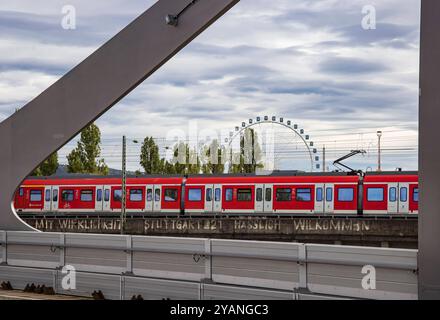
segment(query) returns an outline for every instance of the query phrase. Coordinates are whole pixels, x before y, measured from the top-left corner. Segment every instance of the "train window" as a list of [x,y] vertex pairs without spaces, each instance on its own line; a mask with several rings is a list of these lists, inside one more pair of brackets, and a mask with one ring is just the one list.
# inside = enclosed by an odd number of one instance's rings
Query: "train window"
[[159,189],[155,189],[155,202],[159,202],[161,197],[161,190]]
[[91,190],[81,190],[80,197],[80,201],[85,202],[89,202],[93,201],[93,191]]
[[178,196],[178,192],[177,189],[171,188],[166,188],[164,192],[164,200],[167,202],[173,202],[177,201]]
[[228,202],[233,200],[233,189],[231,188],[227,188],[225,192],[225,200],[228,201]]
[[419,200],[419,190],[418,188],[414,188],[413,199],[414,202],[418,202]]
[[266,188],[265,193],[265,200],[266,202],[270,202],[272,198],[272,192],[271,188]]
[[98,189],[97,191],[96,200],[97,202],[101,202],[102,200],[102,189]]
[[[200,188],[196,188],[194,189],[189,189],[188,192],[188,200],[191,201],[201,201],[202,199],[202,191]],[[212,197],[212,190],[213,189],[209,188],[207,190],[207,201],[209,201],[211,201]],[[208,200],[208,196],[209,196],[209,200]]]
[[396,187],[391,187],[389,190],[389,201],[392,202],[396,202],[397,200],[397,191]]
[[311,196],[311,190],[310,188],[306,188],[304,189],[297,189],[296,192],[296,201],[311,201],[312,197]]
[[384,189],[382,188],[368,188],[367,191],[367,201],[374,202],[380,202],[384,200]]
[[121,202],[122,200],[122,189],[115,189],[113,192],[113,200],[116,202]]
[[238,189],[237,192],[237,201],[252,201],[252,190],[250,189]]
[[[206,191],[206,201],[210,202],[211,200],[212,202],[212,188],[207,188]],[[201,199],[201,191],[200,193],[200,199],[198,200],[192,200],[195,201],[200,201]],[[194,190],[193,188],[192,190]]]
[[220,188],[216,188],[215,191],[215,201],[218,202],[221,200],[221,190]]
[[338,191],[338,201],[343,202],[350,202],[354,200],[354,192],[353,188],[339,188]]
[[148,202],[151,202],[153,199],[153,191],[150,187],[148,190],[147,188],[147,192],[146,196],[147,195],[146,197]]
[[59,190],[55,189],[53,191],[53,202],[57,202],[58,200],[58,191]]
[[327,202],[331,202],[332,200],[332,195],[333,197],[332,192],[333,194],[332,189],[333,188],[328,187],[330,188],[326,188],[326,200]]
[[24,192],[23,188],[19,188],[19,195],[21,198],[24,194]]
[[31,190],[30,193],[30,201],[33,202],[38,202],[42,200],[42,191],[40,190]]
[[276,194],[276,201],[291,201],[292,197],[292,190],[289,188],[279,188],[281,189],[277,189]]
[[263,199],[263,192],[262,188],[257,188],[256,195],[256,200],[257,202],[261,202]]
[[135,202],[141,202],[143,199],[143,190],[141,189],[131,189],[130,192],[130,201]]
[[323,188],[320,187],[316,189],[316,201],[319,202],[323,201]]
[[51,192],[50,190],[46,190],[45,193],[45,201],[48,202],[51,200]]
[[64,202],[70,202],[74,200],[74,191],[72,190],[63,190],[61,193],[61,197]]
[[110,199],[110,191],[111,190],[107,189],[105,191],[104,197],[104,201],[108,202]]
[[406,202],[407,200],[407,189],[406,187],[402,187],[400,190],[400,201],[402,202]]

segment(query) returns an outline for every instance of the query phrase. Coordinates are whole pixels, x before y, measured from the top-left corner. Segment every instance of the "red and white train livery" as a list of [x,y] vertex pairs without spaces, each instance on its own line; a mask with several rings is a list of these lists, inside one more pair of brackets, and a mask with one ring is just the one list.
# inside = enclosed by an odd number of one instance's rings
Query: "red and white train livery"
[[[339,173],[323,174],[277,174],[266,176],[251,175],[247,176],[226,175],[218,176],[162,177],[135,177],[127,179],[126,200],[127,212],[146,214],[164,214],[168,213],[189,214],[266,214],[270,215],[305,214],[416,214],[418,210],[418,173],[394,173],[368,174],[363,177]],[[121,178],[95,177],[75,178],[29,178],[17,190],[14,201],[15,211],[50,213],[66,212],[73,213],[89,212],[101,213],[120,212],[122,199]]]

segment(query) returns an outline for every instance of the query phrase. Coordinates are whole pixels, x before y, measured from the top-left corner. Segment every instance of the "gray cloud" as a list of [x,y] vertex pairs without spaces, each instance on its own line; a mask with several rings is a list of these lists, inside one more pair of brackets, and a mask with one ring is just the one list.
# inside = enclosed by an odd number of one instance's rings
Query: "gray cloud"
[[34,62],[30,61],[31,62],[22,61],[24,62],[3,62],[0,66],[0,72],[11,71],[30,71],[41,72],[52,75],[61,75],[66,73],[70,70],[68,67],[62,64],[50,64]]
[[[418,49],[419,35],[418,14],[419,0],[402,1],[398,0],[377,1],[378,22],[376,30],[365,31],[360,27],[362,0],[319,1],[315,0],[279,1],[254,0],[243,1],[130,94],[98,121],[103,130],[104,137],[118,137],[124,134],[140,137],[147,135],[166,136],[166,130],[176,127],[186,128],[189,120],[198,119],[207,128],[232,128],[242,120],[258,115],[275,114],[296,120],[314,131],[335,128],[369,128],[399,125],[414,129],[417,125]],[[32,98],[111,37],[150,5],[154,1],[135,0],[131,1],[115,0],[93,2],[82,0],[71,0],[78,9],[78,28],[74,31],[65,31],[60,26],[61,17],[60,10],[64,0],[48,1],[17,0],[0,4],[0,121],[12,113],[14,109]],[[393,165],[399,161],[391,158]]]
[[335,73],[349,76],[359,74],[379,72],[385,72],[389,69],[386,65],[375,62],[365,61],[360,59],[352,58],[346,58],[336,57],[326,59],[319,64],[318,68],[320,72],[331,73]]
[[398,41],[404,42],[408,45],[419,42],[419,31],[412,25],[401,25],[386,23],[377,23],[376,29],[368,30],[362,29],[360,25],[352,25],[333,29],[337,32],[340,32],[346,39],[346,41],[352,45],[364,45],[364,46],[373,44],[386,45],[392,43],[397,40]]

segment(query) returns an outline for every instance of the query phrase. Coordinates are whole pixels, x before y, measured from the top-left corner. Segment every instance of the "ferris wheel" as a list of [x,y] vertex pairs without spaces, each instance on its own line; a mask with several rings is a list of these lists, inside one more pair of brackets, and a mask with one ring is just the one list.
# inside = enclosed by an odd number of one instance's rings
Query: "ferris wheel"
[[[320,158],[312,140],[311,139],[309,134],[306,134],[304,129],[299,127],[299,125],[294,123],[290,120],[286,120],[282,117],[277,118],[275,115],[271,117],[267,116],[261,117],[259,116],[255,118],[251,118],[247,121],[243,121],[240,126],[236,126],[234,130],[229,132],[229,137],[225,138],[226,149],[231,150],[234,143],[238,142],[238,137],[243,137],[244,133],[249,129],[253,129],[260,128],[264,126],[273,126],[287,129],[288,136],[284,144],[282,150],[278,153],[289,153],[289,148],[287,147],[287,143],[296,141],[302,144],[304,149],[301,153],[302,158],[301,160],[307,169],[310,168],[311,173],[312,172],[321,170]],[[275,134],[274,140],[277,140],[281,134]],[[305,165],[304,161],[310,163]],[[292,150],[290,153],[295,153]]]

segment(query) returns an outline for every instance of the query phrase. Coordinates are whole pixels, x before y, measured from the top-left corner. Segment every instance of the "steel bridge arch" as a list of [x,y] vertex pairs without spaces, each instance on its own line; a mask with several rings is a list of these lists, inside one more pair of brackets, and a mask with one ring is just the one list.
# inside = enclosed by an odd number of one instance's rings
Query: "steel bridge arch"
[[130,24],[38,96],[0,124],[0,229],[9,230],[35,230],[20,219],[13,206],[14,195],[17,189],[30,173],[51,154],[60,149],[83,129],[112,107],[151,75],[189,43],[236,4],[240,0],[209,0],[199,1],[177,0],[159,0]]

